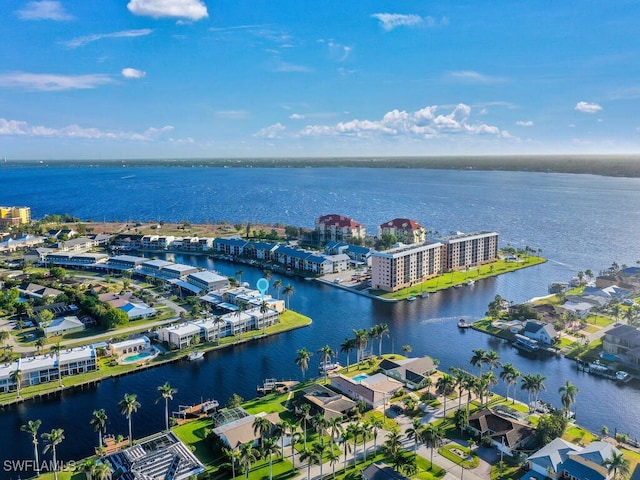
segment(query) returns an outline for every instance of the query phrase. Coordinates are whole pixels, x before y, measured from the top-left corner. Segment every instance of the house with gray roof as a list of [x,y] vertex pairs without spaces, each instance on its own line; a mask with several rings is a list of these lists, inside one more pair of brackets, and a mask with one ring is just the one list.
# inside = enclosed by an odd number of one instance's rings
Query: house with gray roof
[[558,337],[558,333],[556,332],[554,327],[550,324],[536,320],[527,320],[521,333],[523,335],[542,344],[550,345],[553,343],[554,339]]
[[432,358],[426,356],[419,358],[411,358],[399,360],[394,360],[384,359],[379,365],[380,370],[386,375],[404,383],[409,388],[416,390],[426,386],[429,376],[434,373],[437,369],[436,365]]

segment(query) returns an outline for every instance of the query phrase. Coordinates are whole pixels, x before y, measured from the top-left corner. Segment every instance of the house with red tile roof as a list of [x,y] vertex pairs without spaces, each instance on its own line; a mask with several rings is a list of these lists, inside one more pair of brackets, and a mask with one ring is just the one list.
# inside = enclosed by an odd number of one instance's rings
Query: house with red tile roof
[[366,227],[359,223],[348,217],[336,214],[328,214],[317,218],[315,222],[315,228],[318,238],[321,243],[325,243],[331,241],[340,241],[350,239],[364,239],[366,235]]
[[396,218],[380,225],[379,224],[378,232],[380,237],[385,234],[394,235],[398,241],[406,244],[421,243],[425,241],[426,237],[426,229],[414,220],[405,218]]

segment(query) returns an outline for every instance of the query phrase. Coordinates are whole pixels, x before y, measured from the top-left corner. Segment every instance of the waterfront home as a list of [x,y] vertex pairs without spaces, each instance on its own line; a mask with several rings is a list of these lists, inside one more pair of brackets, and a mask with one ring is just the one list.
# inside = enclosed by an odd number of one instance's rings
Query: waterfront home
[[356,402],[346,396],[320,384],[313,384],[295,392],[293,402],[295,412],[299,412],[301,405],[306,403],[310,405],[309,415],[312,417],[320,413],[326,420],[333,418],[341,418],[356,408]]
[[339,241],[346,240],[351,238],[364,240],[366,236],[366,229],[365,225],[359,223],[348,217],[335,214],[328,214],[316,218],[315,223],[315,232],[320,243],[325,243],[331,241]]
[[602,343],[603,351],[607,354],[616,356],[620,360],[637,367],[640,366],[640,330],[633,326],[627,325],[617,325],[606,332],[602,339]]
[[101,460],[110,466],[112,471],[112,478],[124,480],[137,480],[160,479],[183,480],[196,477],[205,470],[204,466],[187,446],[179,440],[172,431],[157,434],[138,441],[134,445],[106,456]]
[[[214,427],[212,431],[228,448],[235,449],[244,444],[249,443],[257,446],[261,437],[261,432],[254,427],[256,418],[261,417],[265,418],[274,426],[280,422],[280,415],[276,412],[268,414],[262,412],[256,415],[250,414],[240,407],[224,410],[213,415]],[[285,436],[285,446],[290,444],[290,436]],[[279,440],[278,445],[281,445]]]
[[608,479],[613,478],[613,472],[608,472],[607,467],[602,464],[607,459],[612,458],[615,453],[619,455],[620,451],[608,442],[596,441],[585,447],[574,444],[558,437],[527,458],[528,471],[522,478],[523,480],[536,479],[542,480],[550,478],[555,479],[565,478],[574,479]]
[[406,244],[423,243],[426,239],[426,229],[415,221],[415,220],[403,218],[396,218],[378,226],[378,236],[382,238],[382,235],[394,235],[397,239],[397,241]]
[[386,405],[394,394],[404,387],[404,383],[380,373],[370,376],[365,374],[361,374],[354,377],[350,377],[340,374],[330,377],[331,386],[336,390],[344,394],[348,397],[357,402],[362,401],[370,408],[375,408]]
[[432,358],[426,356],[419,358],[410,358],[399,360],[384,359],[379,365],[379,369],[386,375],[395,379],[403,383],[409,388],[415,390],[422,388],[427,384],[429,376],[433,374],[438,369]]
[[108,343],[108,348],[111,355],[119,356],[124,354],[140,352],[151,348],[151,343],[148,337],[144,336],[139,337],[119,342]]
[[11,379],[11,374],[18,369],[22,372],[21,387],[28,386],[58,380],[59,375],[66,376],[89,372],[97,369],[97,359],[94,347],[91,345],[63,350],[57,355],[49,354],[21,358],[13,362],[0,365],[0,392],[6,392],[16,389],[16,384]]
[[158,339],[176,348],[181,349],[188,347],[194,343],[196,338],[200,339],[201,330],[200,326],[192,322],[186,322],[180,324],[163,327],[157,331]]
[[43,329],[45,337],[61,335],[68,333],[80,332],[85,330],[85,324],[76,316],[65,316],[61,317],[55,318],[47,325]]
[[492,445],[500,451],[510,456],[514,455],[516,449],[523,447],[534,440],[535,429],[527,424],[506,416],[500,414],[489,408],[486,408],[469,416],[467,429],[476,435],[480,438],[486,436],[490,437]]
[[536,320],[528,319],[525,323],[521,334],[530,339],[534,340],[540,344],[551,345],[558,336],[558,334],[552,324],[550,324]]
[[371,464],[364,469],[361,474],[362,480],[407,480],[410,478],[403,475],[384,462],[377,462]]

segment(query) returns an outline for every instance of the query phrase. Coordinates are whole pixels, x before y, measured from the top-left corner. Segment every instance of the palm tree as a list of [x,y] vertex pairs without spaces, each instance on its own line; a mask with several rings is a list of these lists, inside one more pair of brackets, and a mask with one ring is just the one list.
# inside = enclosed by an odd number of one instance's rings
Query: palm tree
[[94,458],[89,458],[81,464],[79,468],[75,469],[85,473],[85,474],[87,480],[92,480],[93,477],[96,470],[97,464]]
[[402,434],[398,431],[394,429],[388,434],[384,444],[384,450],[388,455],[393,456],[397,454],[401,450],[402,446]]
[[294,362],[299,366],[302,372],[303,376],[303,382],[305,378],[305,374],[308,369],[310,359],[313,354],[303,347],[302,349],[297,350],[297,357]]
[[473,350],[473,355],[470,361],[471,365],[479,367],[480,375],[482,374],[482,368],[485,361],[486,356],[487,352],[483,349],[479,348]]
[[317,353],[321,354],[322,356],[322,360],[323,368],[325,375],[325,381],[328,376],[328,371],[327,364],[331,362],[331,359],[334,354],[335,356],[335,352],[331,349],[329,345],[326,345],[319,349]]
[[446,421],[447,403],[447,397],[453,390],[454,380],[452,376],[446,373],[445,373],[436,381],[436,389],[439,394],[443,395],[444,407],[443,417]]
[[347,467],[347,455],[352,451],[350,442],[353,438],[353,432],[347,428],[343,432],[341,436],[341,440],[343,445],[344,451],[344,471]]
[[501,367],[502,365],[500,361],[500,357],[498,353],[494,350],[489,350],[491,351],[486,352],[483,362],[489,366],[490,371],[497,367]]
[[575,402],[576,396],[579,391],[578,387],[572,384],[567,380],[565,384],[559,388],[559,393],[561,393],[561,401],[567,416],[569,416],[570,408]]
[[418,443],[422,441],[422,424],[419,418],[414,418],[411,426],[406,430],[405,434],[408,439],[414,439],[414,454],[417,454]]
[[531,397],[535,389],[535,379],[534,375],[530,374],[526,374],[522,376],[521,385],[521,389],[527,391],[527,404],[531,411]]
[[6,343],[7,343],[11,336],[11,334],[6,330],[1,330],[0,333],[0,344],[4,347]]
[[273,281],[272,287],[276,290],[277,294],[277,298],[279,301],[280,290],[281,292],[282,286],[282,281],[281,279],[277,279]]
[[326,427],[329,433],[331,441],[331,447],[333,447],[335,440],[343,431],[342,421],[340,417],[333,417],[328,419],[326,423]]
[[37,437],[38,431],[41,425],[41,420],[38,419],[34,421],[30,420],[26,424],[21,426],[21,431],[31,434],[32,438],[32,442],[34,446],[34,451],[35,463],[34,465],[36,476],[40,476],[39,469],[38,446],[38,441]]
[[544,383],[545,379],[547,378],[539,373],[537,373],[534,377],[534,383],[535,389],[534,387],[535,399],[536,403],[538,403],[538,396],[540,391],[546,391],[546,387]]
[[235,472],[235,466],[239,458],[240,452],[239,450],[234,448],[235,449],[224,448],[223,450],[227,457],[229,458],[232,470],[232,477],[234,480],[236,475]]
[[18,367],[17,369],[11,372],[9,377],[11,382],[15,383],[17,390],[17,397],[20,398],[20,390],[22,379],[22,369],[21,371]]
[[364,462],[365,461],[366,463],[367,455],[367,441],[370,435],[372,434],[373,426],[370,422],[364,422],[361,426],[361,431],[363,443]]
[[298,418],[303,422],[304,445],[305,450],[306,449],[307,443],[307,422],[309,418],[310,407],[312,407],[307,403],[303,403],[299,408]]
[[45,340],[44,337],[40,337],[36,340],[35,344],[37,351],[38,354],[42,348],[45,344]]
[[433,423],[429,423],[424,430],[422,436],[424,443],[431,449],[430,470],[433,466],[433,449],[439,445],[444,435],[441,424],[437,425]]
[[625,478],[629,475],[630,471],[630,462],[624,456],[622,452],[618,453],[612,452],[612,457],[605,459],[601,464],[606,467],[608,472],[613,472],[613,479],[621,478]]
[[311,422],[316,431],[318,438],[322,438],[323,435],[327,426],[327,421],[324,416],[323,412],[319,412],[311,418]]
[[221,315],[218,315],[214,317],[213,322],[214,324],[217,328],[217,344],[220,345],[221,325],[226,322],[224,319]]
[[287,303],[286,308],[289,309],[290,297],[294,294],[295,290],[293,286],[289,283],[288,285],[284,287],[283,292],[284,295],[287,299]]
[[313,445],[312,449],[317,455],[318,459],[318,463],[320,466],[320,478],[324,477],[323,476],[323,459],[326,452],[329,448],[322,437],[320,437],[319,441]]
[[262,301],[259,308],[262,315],[262,319],[263,335],[266,335],[266,324],[265,317],[266,313],[268,313],[270,309],[268,302],[267,303],[264,299]]
[[384,424],[383,420],[380,419],[376,417],[372,417],[370,420],[371,430],[374,440],[374,454],[377,450],[377,438],[380,430],[383,428]]
[[321,462],[319,455],[314,449],[305,449],[300,453],[300,461],[307,461],[307,480],[310,480],[310,469],[313,464],[317,464]]
[[340,345],[340,350],[341,352],[346,354],[347,360],[347,372],[349,371],[350,363],[350,352],[356,349],[355,339],[351,338],[345,338],[344,342]]
[[57,471],[58,470],[57,465],[56,448],[65,438],[63,429],[54,429],[49,433],[43,433],[41,436],[45,443],[45,447],[42,453],[45,453],[50,450],[52,451],[52,456],[54,468],[54,474],[55,480],[59,479],[58,478]]
[[277,443],[277,439],[272,437],[264,439],[262,444],[261,451],[262,455],[266,457],[267,455],[269,458],[269,480],[272,480],[273,478],[272,459],[274,454],[278,454],[280,452],[280,448]]
[[249,473],[251,466],[251,464],[257,460],[256,456],[256,452],[253,447],[251,442],[247,442],[240,445],[239,452],[239,462],[243,467],[245,475],[245,480],[248,480]]
[[238,283],[241,287],[242,285],[242,281],[243,269],[242,271],[241,269],[236,271],[236,276],[238,279]]
[[165,401],[165,428],[168,432],[169,428],[169,418],[168,401],[173,399],[173,395],[177,393],[178,390],[170,386],[169,382],[167,382],[163,385],[156,388],[160,393],[155,402],[157,403],[159,400],[164,399]]
[[99,443],[99,447],[102,447],[103,443],[103,432],[105,431],[108,418],[105,409],[93,410],[91,421],[90,419],[90,425],[94,426],[94,431],[98,431]]
[[488,405],[490,400],[491,394],[491,387],[497,385],[498,379],[495,374],[491,370],[482,375],[481,380],[486,387],[487,405]]
[[264,439],[273,428],[273,424],[266,417],[262,416],[256,416],[253,423],[253,428],[254,434],[258,435],[259,433],[260,439],[260,447],[262,451],[264,444]]
[[[505,399],[508,399],[509,389],[512,384],[515,386],[521,374],[512,363],[503,364],[502,371],[500,374],[500,378],[505,382],[506,386],[506,394]],[[515,403],[515,392],[513,398],[513,403]]]
[[123,399],[118,404],[120,409],[120,413],[125,416],[128,420],[129,432],[129,443],[131,446],[133,441],[132,432],[132,422],[131,418],[133,413],[138,411],[136,410],[140,407],[140,403],[137,400],[137,394],[129,394],[125,393]]
[[50,350],[52,354],[56,356],[56,362],[58,375],[59,383],[60,388],[62,385],[62,383],[60,365],[60,353],[62,349],[60,342],[55,343],[57,344],[51,346]]
[[329,462],[332,467],[332,476],[333,480],[335,480],[335,466],[338,462],[340,458],[340,453],[337,453],[333,448],[329,448],[327,455]]
[[355,468],[356,463],[357,451],[357,445],[358,437],[362,431],[360,424],[358,422],[354,423],[350,423],[345,429],[351,433],[351,439],[353,443],[354,448],[353,453],[353,463]]
[[363,329],[358,330],[354,329],[353,331],[354,335],[355,345],[357,352],[357,362],[359,365],[364,355],[364,351],[368,344],[368,338],[369,338],[367,330]]
[[377,338],[379,343],[379,357],[383,356],[382,355],[382,341],[383,337],[390,337],[390,331],[387,323],[382,323],[374,326],[370,330],[372,338]]
[[450,369],[453,373],[453,387],[458,389],[459,394],[458,397],[458,410],[461,408],[462,394],[464,390],[464,382],[468,375],[468,373],[463,370],[458,368],[453,367]]
[[112,473],[111,467],[106,463],[102,462],[96,464],[93,474],[94,479],[99,480],[108,480],[112,478]]

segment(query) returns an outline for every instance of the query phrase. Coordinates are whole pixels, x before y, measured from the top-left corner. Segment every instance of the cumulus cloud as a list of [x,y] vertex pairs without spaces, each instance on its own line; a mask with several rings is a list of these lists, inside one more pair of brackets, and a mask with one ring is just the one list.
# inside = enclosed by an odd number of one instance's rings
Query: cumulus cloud
[[503,83],[507,80],[500,77],[496,77],[485,75],[475,71],[469,70],[464,71],[457,71],[449,73],[449,78],[456,80],[470,83],[489,84]]
[[101,74],[73,75],[43,74],[39,74],[23,72],[13,72],[15,73],[0,74],[0,87],[18,88],[26,90],[39,91],[55,91],[81,89],[91,89],[106,84],[113,83],[113,79],[109,75]]
[[75,18],[66,12],[59,1],[47,0],[43,0],[41,1],[32,1],[27,3],[24,8],[20,9],[16,13],[19,18],[23,20],[43,20],[66,21],[72,20]]
[[425,26],[431,28],[441,25],[445,26],[449,24],[449,20],[446,16],[439,19],[429,16],[423,17],[413,14],[383,13],[377,13],[370,16],[378,20],[385,31],[390,31],[398,27],[414,27]]
[[121,73],[123,77],[130,79],[138,79],[142,78],[146,76],[146,72],[133,68],[126,68],[122,69]]
[[471,107],[465,104],[460,103],[447,112],[439,113],[445,107],[435,106],[428,106],[422,109],[412,112],[396,109],[388,112],[379,120],[364,120],[356,119],[346,122],[340,122],[334,125],[308,125],[299,133],[303,136],[340,136],[363,137],[386,136],[401,137],[432,138],[450,135],[490,135],[504,137],[510,137],[509,133],[495,126],[482,123],[474,123],[470,121],[471,113]]
[[208,13],[206,5],[200,0],[130,0],[127,7],[133,14],[143,16],[149,16],[154,18],[169,17],[185,18],[189,20],[196,21],[208,17]]
[[280,138],[282,132],[286,131],[286,127],[280,123],[277,123],[260,130],[255,134],[255,136],[269,139],[273,139]]
[[142,132],[112,131],[105,131],[95,128],[82,127],[75,124],[70,125],[60,128],[56,128],[44,126],[31,126],[25,121],[8,120],[0,117],[0,135],[8,136],[51,137],[63,138],[88,139],[128,140],[137,141],[150,141],[158,138],[172,131],[174,127],[169,125],[159,128],[151,127]]
[[68,41],[60,42],[64,45],[70,48],[76,48],[81,47],[90,43],[104,39],[135,37],[150,35],[154,31],[151,29],[135,29],[133,30],[129,30],[114,32],[103,34],[96,34],[78,37]]
[[525,127],[530,127],[534,125],[533,121],[529,121],[531,120],[527,121],[516,121],[516,125],[518,126]]
[[598,112],[603,109],[602,108],[599,104],[595,103],[591,103],[583,101],[581,101],[576,104],[575,109],[576,110],[585,113],[593,114]]

